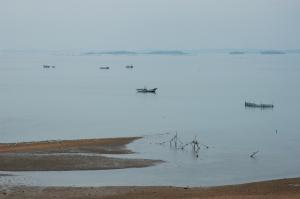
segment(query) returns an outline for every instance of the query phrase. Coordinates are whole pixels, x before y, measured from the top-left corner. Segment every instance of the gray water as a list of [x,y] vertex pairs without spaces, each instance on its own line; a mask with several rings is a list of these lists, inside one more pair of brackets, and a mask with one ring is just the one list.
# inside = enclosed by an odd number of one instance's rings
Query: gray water
[[[80,56],[58,55],[47,53],[9,53],[1,52],[0,59],[0,141],[7,142],[58,139],[94,138],[128,136],[145,136],[145,138],[129,145],[129,148],[139,153],[127,157],[136,157],[161,159],[167,162],[150,168],[104,171],[38,172],[0,172],[14,174],[14,177],[1,177],[0,182],[7,182],[44,185],[102,186],[117,185],[165,185],[188,186],[204,186],[239,183],[252,181],[290,177],[299,177],[300,170],[299,129],[300,96],[299,92],[300,78],[300,54],[268,55],[253,54],[231,55],[224,53],[207,53],[182,56],[160,55],[122,55]],[[155,143],[169,140],[177,130],[181,141],[189,142],[196,136],[203,143],[211,147],[207,149],[201,149],[197,159],[190,149],[183,151],[170,149],[168,145],[159,145]],[[274,103],[274,109],[251,109],[243,107],[245,100],[261,103]],[[144,94],[136,93],[135,89],[143,86],[158,88],[157,94]],[[43,69],[42,64],[56,65],[56,69]],[[250,153],[259,150],[255,159],[249,158]],[[100,70],[99,66],[109,66],[111,70]],[[129,64],[134,64],[133,71],[124,67]]]

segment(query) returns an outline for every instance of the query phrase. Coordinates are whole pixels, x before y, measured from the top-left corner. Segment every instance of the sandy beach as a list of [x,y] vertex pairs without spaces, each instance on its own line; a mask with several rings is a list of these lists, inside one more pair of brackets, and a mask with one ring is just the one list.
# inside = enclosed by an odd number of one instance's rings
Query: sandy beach
[[61,198],[68,199],[97,199],[101,198],[106,199],[135,199],[133,198],[148,199],[152,198],[161,199],[177,199],[181,198],[192,199],[199,198],[228,199],[245,199],[243,198],[252,199],[296,199],[300,198],[300,178],[296,178],[292,179],[287,179],[252,183],[237,185],[224,186],[204,188],[174,187],[83,187],[28,187],[24,186],[12,187],[0,187],[0,198],[7,199],[36,199],[40,198],[47,199]]
[[95,170],[114,169],[131,168],[146,167],[162,162],[158,160],[138,159],[115,158],[104,156],[102,154],[127,154],[134,153],[126,148],[126,144],[140,138],[138,137],[133,137],[129,138],[118,138],[96,139],[67,140],[32,142],[10,143],[0,144],[0,171],[59,171],[82,170]]

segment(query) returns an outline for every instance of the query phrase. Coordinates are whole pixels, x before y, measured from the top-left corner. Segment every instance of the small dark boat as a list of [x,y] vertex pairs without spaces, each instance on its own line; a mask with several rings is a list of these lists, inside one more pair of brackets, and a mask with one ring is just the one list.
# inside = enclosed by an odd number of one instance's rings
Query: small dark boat
[[99,69],[103,69],[108,70],[110,68],[106,66],[102,67],[99,67]]
[[133,67],[133,65],[127,65],[126,68],[128,69],[132,69]]
[[144,88],[140,89],[135,89],[138,91],[136,92],[145,93],[156,93],[157,88],[150,89]]
[[48,65],[43,65],[44,70],[45,69],[54,68],[56,67],[53,65],[52,66]]
[[274,108],[274,105],[272,104],[258,104],[249,102],[245,102],[245,107],[258,108]]

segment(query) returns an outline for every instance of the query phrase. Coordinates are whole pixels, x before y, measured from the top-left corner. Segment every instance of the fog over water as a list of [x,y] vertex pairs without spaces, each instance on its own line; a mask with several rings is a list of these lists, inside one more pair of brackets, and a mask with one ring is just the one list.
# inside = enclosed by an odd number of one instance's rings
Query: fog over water
[[30,0],[23,1],[15,0],[0,0],[0,49],[90,49],[113,50],[123,49],[128,50],[159,49],[179,49],[244,48],[289,49],[299,48],[300,38],[300,28],[298,24],[300,17],[300,2],[296,0],[254,0],[248,1],[242,0],[185,0],[153,0],[149,1],[131,0],[71,0],[54,0],[50,1]]

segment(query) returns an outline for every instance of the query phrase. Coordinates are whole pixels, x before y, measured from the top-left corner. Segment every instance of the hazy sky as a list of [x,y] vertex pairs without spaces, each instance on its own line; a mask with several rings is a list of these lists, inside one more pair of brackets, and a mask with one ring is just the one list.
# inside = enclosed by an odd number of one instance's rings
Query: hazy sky
[[300,0],[147,0],[25,0],[0,0],[0,49],[96,49],[107,50],[122,49],[126,50],[145,49],[194,49],[217,48],[266,48],[287,49],[300,48]]

